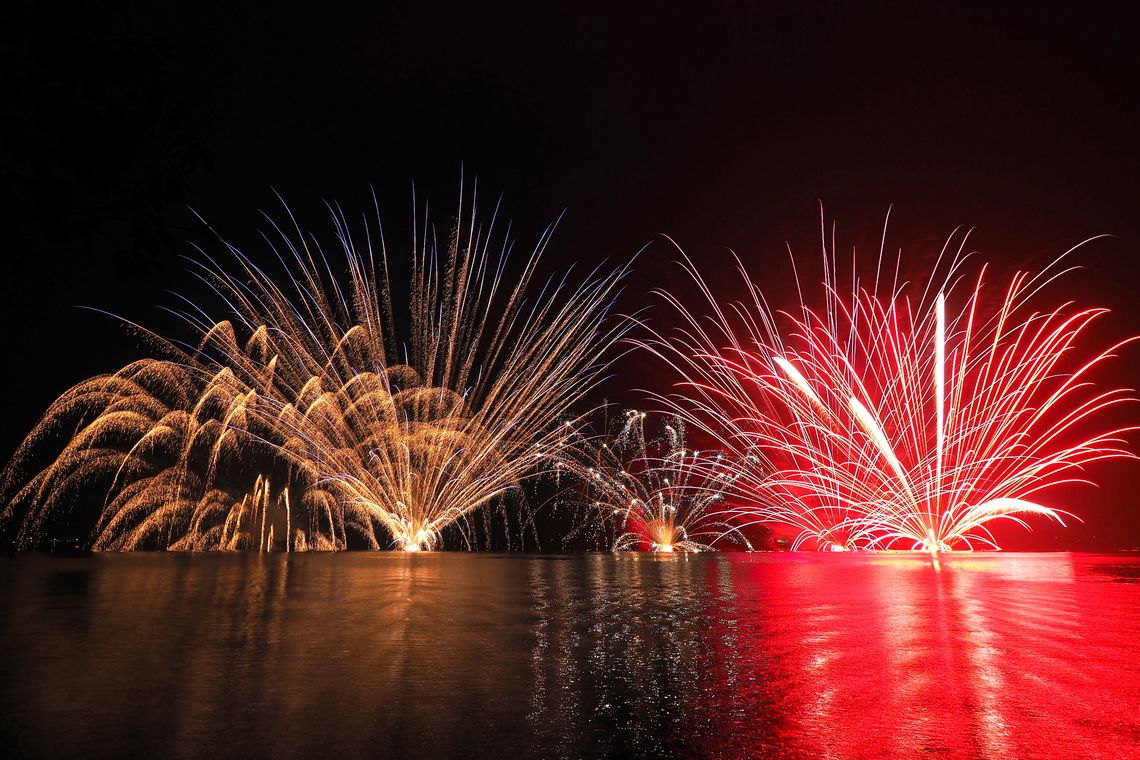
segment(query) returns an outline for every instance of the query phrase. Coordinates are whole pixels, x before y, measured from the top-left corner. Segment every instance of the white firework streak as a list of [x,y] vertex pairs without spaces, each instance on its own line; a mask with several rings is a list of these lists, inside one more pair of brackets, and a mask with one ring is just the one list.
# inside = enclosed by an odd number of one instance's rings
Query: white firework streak
[[1015,273],[996,308],[985,308],[986,266],[980,266],[973,280],[965,280],[967,234],[956,230],[943,247],[923,289],[899,280],[900,259],[894,260],[894,277],[882,277],[884,257],[881,249],[873,283],[852,275],[849,290],[840,291],[834,248],[824,247],[823,299],[818,310],[810,305],[796,276],[800,305],[793,313],[773,310],[738,257],[737,263],[749,300],[723,305],[686,255],[681,262],[710,308],[706,315],[693,314],[674,293],[658,292],[681,319],[681,326],[666,335],[649,328],[635,343],[666,361],[680,377],[673,392],[655,396],[668,409],[717,442],[738,469],[728,511],[735,524],[776,523],[797,530],[793,547],[925,550],[999,548],[988,525],[1002,518],[1029,527],[1023,518],[1032,515],[1062,522],[1069,513],[1045,502],[1045,491],[1063,483],[1088,483],[1084,468],[1102,459],[1133,458],[1124,438],[1137,426],[1113,424],[1117,408],[1135,401],[1130,388],[1100,388],[1093,379],[1098,369],[1136,336],[1090,353],[1082,349],[1092,325],[1108,313],[1105,308],[1079,308],[1068,302],[1046,309],[1035,306],[1047,288],[1073,268],[1064,264],[1077,245],[1036,273]]

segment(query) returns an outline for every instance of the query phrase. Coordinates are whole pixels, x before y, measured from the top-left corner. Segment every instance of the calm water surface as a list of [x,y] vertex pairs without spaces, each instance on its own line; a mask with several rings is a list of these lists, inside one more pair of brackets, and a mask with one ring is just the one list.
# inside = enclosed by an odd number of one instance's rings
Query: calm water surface
[[140,554],[67,559],[34,556],[0,559],[0,744],[23,756],[147,755],[151,756],[510,757],[1049,757],[1140,757],[1140,557],[1057,554],[961,555],[940,560],[908,555],[743,554],[718,556],[389,554],[288,556]]

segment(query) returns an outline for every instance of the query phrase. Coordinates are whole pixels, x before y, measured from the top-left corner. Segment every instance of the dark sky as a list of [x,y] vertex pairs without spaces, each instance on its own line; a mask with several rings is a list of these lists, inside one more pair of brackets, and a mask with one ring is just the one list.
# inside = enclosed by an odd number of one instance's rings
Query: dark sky
[[[1140,271],[1140,85],[1135,64],[1136,18],[1109,6],[1073,3],[1067,10],[853,9],[824,3],[628,9],[534,2],[490,9],[486,4],[312,5],[303,13],[265,6],[203,8],[199,3],[139,4],[128,12],[101,2],[59,6],[23,1],[0,26],[5,86],[0,164],[6,244],[3,292],[6,402],[0,410],[0,455],[6,455],[56,394],[91,374],[113,370],[145,350],[113,320],[71,308],[87,304],[161,328],[158,306],[173,304],[165,289],[191,288],[177,257],[209,239],[186,208],[193,207],[225,235],[256,252],[257,210],[276,208],[275,188],[314,232],[328,233],[322,198],[364,211],[374,186],[388,229],[411,221],[411,184],[439,209],[451,210],[462,164],[490,202],[501,192],[522,246],[566,208],[551,254],[554,263],[622,261],[664,232],[703,260],[712,280],[725,279],[730,247],[774,293],[787,288],[784,241],[808,258],[818,251],[819,201],[838,226],[841,244],[876,249],[885,212],[894,203],[889,241],[923,258],[959,224],[975,227],[974,244],[1002,272],[1043,263],[1079,240],[1104,232],[1116,237],[1090,245],[1067,289],[1076,297],[1113,308],[1104,337],[1118,337],[1140,330]],[[1133,491],[1140,467],[1119,463],[1093,473],[1106,486],[1077,494],[1085,525],[1010,539],[1011,545],[1113,547],[1140,544],[1140,514]],[[651,286],[684,287],[660,240],[642,255],[626,309],[639,308]],[[1138,384],[1140,349],[1115,365],[1116,382]],[[617,377],[611,394],[627,402],[636,398]],[[637,371],[646,384],[668,380]]]

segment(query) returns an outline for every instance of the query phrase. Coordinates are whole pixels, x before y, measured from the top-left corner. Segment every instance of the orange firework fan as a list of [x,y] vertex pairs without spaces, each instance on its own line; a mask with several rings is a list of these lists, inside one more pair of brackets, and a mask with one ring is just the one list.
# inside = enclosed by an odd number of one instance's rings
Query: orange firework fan
[[714,308],[711,319],[694,317],[671,295],[664,294],[684,318],[686,327],[670,337],[656,335],[640,343],[672,363],[686,377],[666,403],[720,441],[741,473],[734,494],[738,521],[787,524],[798,531],[794,547],[938,550],[998,547],[989,526],[994,520],[1039,516],[1062,522],[1067,513],[1043,499],[1044,491],[1065,482],[1088,482],[1081,473],[1093,461],[1130,456],[1122,437],[1136,427],[1111,424],[1115,409],[1134,400],[1125,388],[1099,389],[1091,379],[1096,369],[1132,338],[1089,354],[1080,349],[1092,326],[1108,310],[1063,304],[1041,308],[1042,291],[1068,270],[1061,267],[1071,250],[1037,273],[1015,273],[994,307],[989,305],[986,266],[967,276],[966,235],[948,240],[926,284],[917,285],[878,275],[870,282],[855,279],[842,289],[833,252],[826,256],[822,309],[803,301],[794,313],[773,312],[741,264],[751,302],[722,308],[688,257],[683,264]]
[[[622,273],[594,274],[575,286],[563,277],[532,287],[550,227],[520,269],[506,275],[509,241],[499,241],[465,209],[462,193],[459,213],[449,236],[439,242],[426,222],[414,243],[410,280],[395,287],[386,249],[365,223],[359,246],[339,208],[332,216],[342,256],[337,263],[297,228],[291,234],[274,225],[273,253],[290,274],[279,282],[238,250],[226,245],[233,262],[226,268],[205,256],[196,273],[218,293],[229,312],[220,321],[190,302],[179,314],[199,339],[189,348],[148,333],[165,354],[80,383],[56,400],[17,452],[4,477],[5,517],[20,519],[19,544],[34,545],[47,523],[92,491],[108,494],[91,539],[96,549],[343,549],[352,544],[417,551],[439,547],[444,529],[453,526],[469,546],[468,516],[513,493],[564,433],[557,422],[593,389],[605,366],[603,357],[623,330],[606,316]],[[46,441],[60,431],[73,431],[51,463],[25,481],[23,476]],[[333,273],[339,268],[346,274],[347,287]],[[407,313],[396,307],[406,293]]]

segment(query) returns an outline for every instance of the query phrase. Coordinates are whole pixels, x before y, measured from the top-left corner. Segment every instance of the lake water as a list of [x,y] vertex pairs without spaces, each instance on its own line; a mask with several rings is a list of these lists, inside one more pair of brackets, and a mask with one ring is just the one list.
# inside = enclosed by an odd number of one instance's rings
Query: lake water
[[932,559],[915,555],[744,554],[685,556],[620,554],[532,555],[348,553],[336,555],[168,554],[103,555],[72,559],[30,556],[0,559],[0,744],[9,756],[134,756],[528,757],[1140,757],[1140,558],[1135,555],[973,554]]

